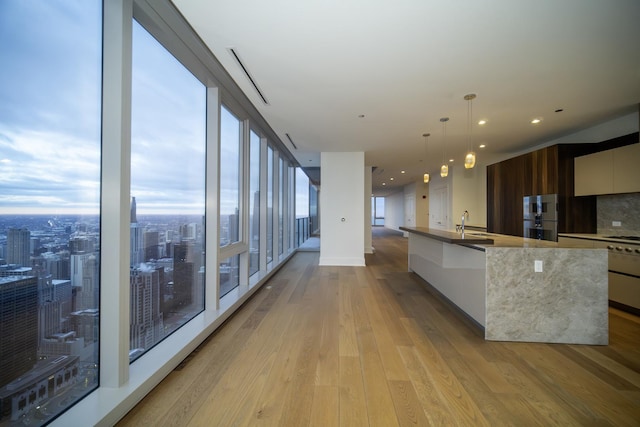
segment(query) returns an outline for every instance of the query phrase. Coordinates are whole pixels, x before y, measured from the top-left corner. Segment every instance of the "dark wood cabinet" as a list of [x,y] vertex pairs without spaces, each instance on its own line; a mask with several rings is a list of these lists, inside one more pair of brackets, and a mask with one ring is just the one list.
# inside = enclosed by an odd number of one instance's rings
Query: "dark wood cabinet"
[[639,132],[598,143],[561,144],[548,147],[487,166],[487,231],[495,233],[523,236],[523,197],[529,195],[558,194],[558,233],[597,233],[596,196],[574,196],[574,158],[581,156],[637,143],[639,139]]
[[577,153],[584,150],[578,146],[586,144],[565,144],[548,147],[491,165],[487,166],[487,231],[495,233],[523,236],[523,197],[531,195],[558,194],[558,232],[571,232],[594,233],[596,229],[596,198],[592,196],[582,197],[574,197],[574,174],[573,159]]

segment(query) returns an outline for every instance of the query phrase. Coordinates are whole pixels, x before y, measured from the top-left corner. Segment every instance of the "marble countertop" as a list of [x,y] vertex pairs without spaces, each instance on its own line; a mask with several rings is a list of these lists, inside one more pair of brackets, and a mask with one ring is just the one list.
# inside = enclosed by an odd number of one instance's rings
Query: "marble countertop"
[[[539,240],[515,236],[490,233],[472,230],[466,231],[463,236],[461,232],[435,229],[431,229],[424,227],[400,227],[401,230],[431,238],[448,243],[461,245],[476,249],[483,250],[488,246],[494,247],[513,248],[563,248],[564,246],[552,241]],[[579,236],[571,234],[566,236]],[[579,235],[583,237],[588,235]]]

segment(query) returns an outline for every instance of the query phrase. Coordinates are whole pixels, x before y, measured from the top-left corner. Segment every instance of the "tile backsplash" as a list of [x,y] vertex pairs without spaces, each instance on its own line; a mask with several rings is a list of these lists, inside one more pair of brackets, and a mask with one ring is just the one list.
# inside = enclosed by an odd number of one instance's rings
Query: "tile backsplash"
[[[626,193],[628,194],[604,195],[597,197],[597,233],[607,235],[640,235],[640,193]],[[613,222],[619,222],[621,226],[613,226]]]

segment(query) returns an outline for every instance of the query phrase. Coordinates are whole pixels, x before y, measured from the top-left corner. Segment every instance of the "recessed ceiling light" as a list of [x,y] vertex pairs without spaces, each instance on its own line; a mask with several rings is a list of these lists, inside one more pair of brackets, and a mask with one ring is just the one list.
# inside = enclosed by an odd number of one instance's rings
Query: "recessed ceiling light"
[[393,181],[394,179],[395,178],[391,177],[390,180]]
[[365,118],[365,115],[364,114],[360,114],[359,116],[358,114],[358,118]]
[[448,162],[454,162],[454,159],[452,158],[448,160],[450,161]]
[[382,185],[385,186],[386,184],[387,183],[383,182]]
[[403,171],[402,169],[401,174],[405,174],[406,173],[404,169]]
[[541,117],[537,117],[531,120],[531,124],[537,124],[541,123],[543,119]]
[[481,144],[480,143],[479,148],[484,148],[487,146],[485,144]]
[[479,121],[478,124],[479,125],[485,125],[487,122],[487,120],[483,119]]

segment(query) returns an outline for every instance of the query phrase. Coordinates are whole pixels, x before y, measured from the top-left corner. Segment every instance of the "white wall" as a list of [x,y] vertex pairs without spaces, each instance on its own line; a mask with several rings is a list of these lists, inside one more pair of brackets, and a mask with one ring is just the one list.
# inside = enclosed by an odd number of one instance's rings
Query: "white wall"
[[466,225],[471,225],[485,227],[487,222],[486,215],[487,208],[486,203],[487,198],[486,189],[486,165],[482,164],[478,164],[472,169],[466,169],[461,165],[449,169],[452,180],[453,189],[452,194],[452,210],[451,214],[453,227],[461,222],[462,213],[466,210],[469,212],[469,219],[464,221]]
[[322,152],[321,157],[321,173],[322,191],[320,195],[321,228],[320,251],[319,265],[364,266],[364,238],[365,182],[364,152]]
[[399,192],[385,197],[385,227],[390,229],[399,230],[399,227],[404,225],[404,192]]

